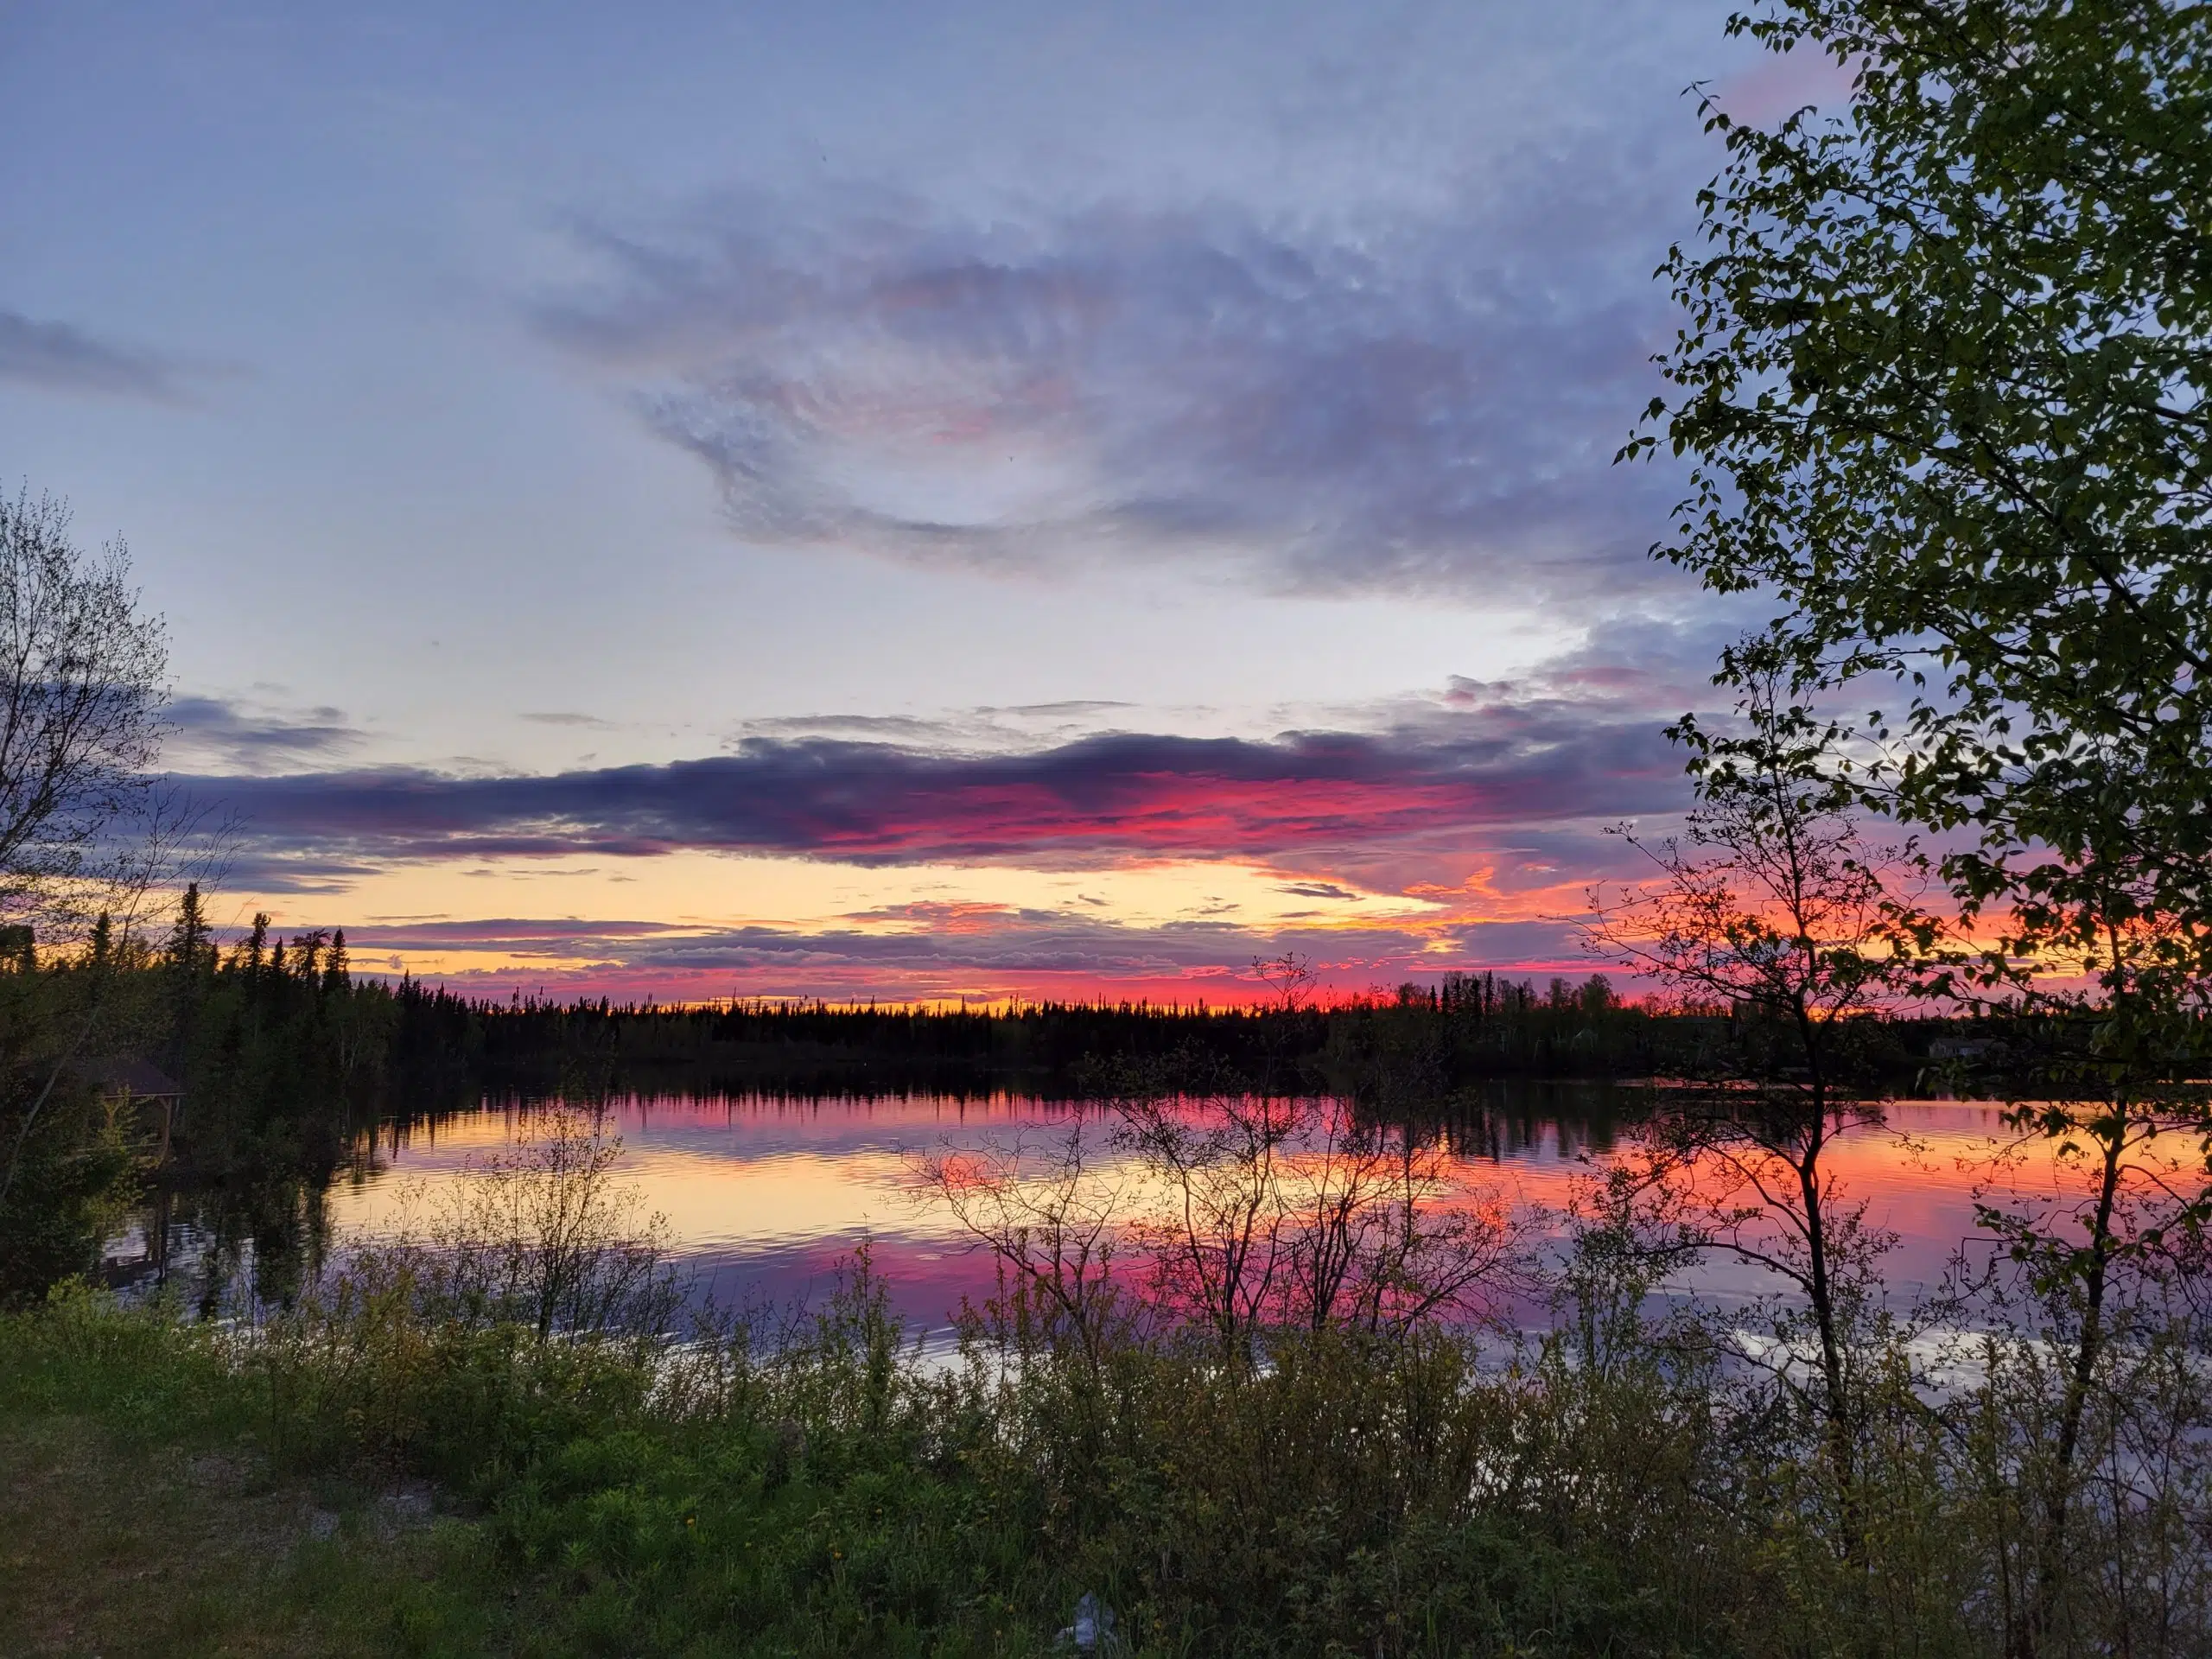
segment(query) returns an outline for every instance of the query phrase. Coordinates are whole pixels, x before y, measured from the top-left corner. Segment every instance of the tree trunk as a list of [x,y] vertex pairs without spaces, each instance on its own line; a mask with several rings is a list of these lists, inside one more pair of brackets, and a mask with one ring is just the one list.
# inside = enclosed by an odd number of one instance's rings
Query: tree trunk
[[2033,1592],[2015,1649],[2016,1659],[2031,1659],[2052,1624],[2064,1574],[2063,1553],[2069,1516],[2073,1477],[2088,1402],[2105,1338],[2103,1314],[2113,1221],[2126,1133],[2127,1107],[2125,1100],[2115,1102],[2112,1129],[2104,1138],[2104,1155],[2098,1198],[2088,1244],[2082,1323],[2069,1370],[2053,1463],[2045,1486],[2044,1525]]

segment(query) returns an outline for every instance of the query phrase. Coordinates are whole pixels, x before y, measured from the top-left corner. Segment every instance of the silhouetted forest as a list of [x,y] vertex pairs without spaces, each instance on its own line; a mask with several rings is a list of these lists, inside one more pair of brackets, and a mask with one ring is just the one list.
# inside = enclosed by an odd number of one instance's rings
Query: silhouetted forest
[[[404,980],[393,993],[392,1076],[416,1093],[463,1087],[652,1086],[815,1090],[1014,1088],[1052,1096],[1091,1092],[1101,1065],[1193,1058],[1259,1088],[1314,1089],[1353,1095],[1379,1105],[1422,1103],[1483,1078],[1573,1077],[1618,1080],[1723,1069],[1747,1042],[1750,1017],[1739,1009],[1655,1007],[1621,998],[1603,976],[1538,984],[1489,973],[1452,973],[1438,982],[1328,1003],[1231,1005],[1036,1001],[990,1009],[752,1000],[702,1005],[474,999]],[[1951,1020],[1868,1021],[1853,1061],[1868,1079],[1892,1087],[1917,1078]]]

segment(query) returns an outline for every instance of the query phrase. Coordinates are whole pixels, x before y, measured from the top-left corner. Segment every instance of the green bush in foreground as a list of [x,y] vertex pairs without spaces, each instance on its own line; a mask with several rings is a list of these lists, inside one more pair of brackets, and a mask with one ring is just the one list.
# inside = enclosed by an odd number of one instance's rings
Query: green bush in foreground
[[[766,1354],[734,1344],[658,1353],[601,1341],[539,1344],[512,1327],[418,1326],[397,1340],[389,1310],[356,1311],[345,1330],[321,1316],[229,1334],[77,1292],[0,1327],[0,1395],[14,1411],[89,1410],[139,1436],[218,1434],[250,1426],[296,1467],[430,1476],[473,1516],[471,1546],[454,1564],[493,1600],[503,1586],[528,1595],[515,1643],[522,1650],[1017,1653],[1046,1649],[1086,1592],[1120,1611],[1120,1628],[1148,1651],[1716,1653],[1732,1648],[1712,1592],[1727,1553],[1678,1548],[1686,1529],[1711,1533],[1688,1475],[1699,1433],[1689,1401],[1655,1377],[1618,1386],[1642,1423],[1605,1422],[1599,1391],[1573,1389],[1571,1369],[1497,1385],[1475,1381],[1464,1351],[1441,1339],[1400,1345],[1325,1334],[1284,1344],[1267,1374],[1231,1382],[1200,1352],[1163,1343],[1113,1356],[1107,1433],[1096,1441],[1068,1414],[1070,1377],[1049,1354],[971,1351],[960,1366],[925,1367],[901,1338],[864,1262],[810,1328]],[[1487,1451],[1515,1443],[1570,1478],[1549,1502],[1504,1489],[1481,1501]]]
[[[1137,1651],[1237,1654],[1996,1654],[2005,1494],[1941,1466],[1923,1414],[1901,1395],[1877,1412],[1865,1453],[1864,1561],[1846,1562],[1824,1541],[1813,1424],[1732,1414],[1717,1379],[1667,1359],[1661,1332],[1593,1319],[1512,1364],[1478,1370],[1469,1345],[1434,1332],[1407,1340],[1328,1332],[1281,1337],[1262,1370],[1236,1377],[1199,1345],[1164,1338],[1117,1346],[1098,1377],[1049,1349],[995,1346],[979,1318],[960,1364],[927,1366],[901,1337],[863,1262],[810,1327],[764,1351],[738,1341],[654,1350],[607,1338],[541,1343],[518,1327],[408,1321],[385,1307],[223,1332],[76,1291],[0,1325],[0,1399],[10,1412],[88,1412],[138,1439],[220,1439],[249,1429],[289,1466],[385,1482],[404,1471],[431,1478],[456,1512],[436,1620],[412,1602],[395,1636],[423,1650],[457,1650],[448,1627],[503,1630],[513,1652],[1022,1653],[1047,1650],[1085,1592],[1099,1597]],[[2133,1624],[2134,1652],[2198,1652],[2202,1599],[2143,1592],[2101,1611],[2093,1580],[2044,1651],[2109,1651],[2110,1619]],[[2183,1563],[2202,1554],[2202,1507],[2169,1511]]]

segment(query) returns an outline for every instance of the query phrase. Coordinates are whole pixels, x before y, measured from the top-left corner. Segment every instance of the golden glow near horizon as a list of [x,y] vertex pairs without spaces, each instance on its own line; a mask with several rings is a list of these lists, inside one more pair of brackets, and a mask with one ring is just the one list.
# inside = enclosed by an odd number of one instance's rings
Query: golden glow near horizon
[[[691,850],[632,858],[509,857],[397,863],[312,893],[220,893],[210,907],[218,925],[241,929],[264,910],[278,933],[343,927],[360,970],[549,989],[603,980],[687,1001],[731,995],[802,995],[810,969],[804,950],[793,950],[791,989],[751,974],[723,988],[710,970],[637,967],[631,949],[648,943],[664,951],[754,929],[784,942],[817,939],[833,954],[841,942],[910,937],[950,943],[1020,928],[1046,936],[1055,925],[1125,930],[1128,950],[1143,952],[1147,931],[1219,928],[1224,950],[1212,963],[1164,958],[1134,978],[1109,967],[1077,988],[1065,972],[961,965],[954,954],[913,976],[888,968],[868,994],[881,1001],[997,1005],[1035,996],[1110,995],[1120,982],[1141,995],[1236,998],[1249,957],[1273,955],[1287,936],[1329,970],[1328,934],[1346,936],[1340,988],[1466,966],[1469,925],[1571,924],[1587,910],[1584,880],[1476,851],[1462,860],[1459,881],[1409,881],[1402,893],[1364,887],[1333,863],[1297,868],[1252,861],[1158,859],[1074,870],[951,863],[872,868],[821,860]],[[2061,981],[2079,971],[2070,965],[2051,970]]]
[[[1416,931],[1459,910],[1439,897],[1362,891],[1340,877],[1237,861],[1158,861],[1076,871],[943,864],[873,868],[804,859],[678,852],[639,859],[510,859],[397,864],[321,893],[228,895],[216,908],[219,918],[238,926],[265,910],[278,930],[341,926],[365,935],[499,918],[569,924],[585,935],[597,924],[647,924],[663,940],[754,926],[779,932],[868,934],[980,931],[1015,913],[1145,929],[1211,922],[1255,931],[1386,927]],[[596,958],[456,941],[356,949],[362,968],[426,975],[518,972],[558,975],[602,966]],[[1320,897],[1297,888],[1323,882],[1345,895]]]

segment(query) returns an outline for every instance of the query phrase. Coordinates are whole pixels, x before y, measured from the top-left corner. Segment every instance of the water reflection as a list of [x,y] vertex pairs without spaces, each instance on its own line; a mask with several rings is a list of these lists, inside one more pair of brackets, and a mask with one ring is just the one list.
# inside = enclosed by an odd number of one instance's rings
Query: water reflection
[[[1059,1130],[1095,1106],[1011,1094],[796,1097],[763,1093],[617,1097],[606,1109],[624,1144],[620,1171],[666,1220],[696,1295],[724,1304],[787,1307],[825,1293],[840,1260],[867,1240],[904,1313],[921,1326],[938,1325],[964,1296],[988,1294],[994,1271],[917,1179],[916,1158],[936,1150],[977,1150],[1014,1135]],[[121,1285],[169,1287],[186,1305],[213,1313],[235,1296],[285,1301],[328,1250],[388,1224],[404,1194],[431,1195],[529,1122],[534,1104],[511,1099],[444,1115],[386,1120],[365,1128],[320,1167],[267,1166],[199,1190],[162,1193],[134,1230],[109,1248],[110,1279]],[[1917,1101],[1893,1103],[1881,1125],[1847,1131],[1827,1154],[1831,1175],[1849,1198],[1867,1200],[1870,1223],[1899,1236],[1889,1276],[1901,1295],[1934,1281],[1955,1251],[1974,1242],[1972,1192],[2002,1130],[2001,1108],[1988,1103]],[[1575,1185],[1625,1143],[1635,1097],[1599,1084],[1514,1082],[1497,1084],[1423,1122],[1469,1179],[1523,1206],[1563,1209]],[[1746,1269],[1715,1262],[1704,1271],[1707,1289],[1747,1295],[1761,1287]]]

